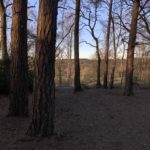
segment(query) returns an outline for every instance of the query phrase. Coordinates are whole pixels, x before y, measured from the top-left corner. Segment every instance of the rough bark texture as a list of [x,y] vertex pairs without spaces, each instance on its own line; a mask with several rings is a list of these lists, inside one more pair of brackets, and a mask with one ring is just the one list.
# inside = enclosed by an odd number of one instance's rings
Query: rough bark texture
[[137,28],[137,24],[139,12],[140,0],[134,0],[133,2],[133,6],[132,17],[131,26],[129,40],[128,45],[127,56],[126,73],[125,80],[125,84],[124,95],[125,95],[129,96],[134,94],[133,91],[133,79],[134,63],[134,53],[136,38]]
[[75,69],[74,84],[74,88],[75,92],[80,91],[81,91],[80,76],[80,69],[79,54],[79,27],[80,11],[80,0],[76,0],[76,5],[75,16],[75,20],[74,35],[74,55],[75,59],[74,57],[75,65]]
[[28,134],[34,136],[49,136],[53,134],[54,130],[54,119],[55,105],[54,100],[55,92],[55,85],[54,81],[55,73],[55,50],[56,37],[57,15],[57,9],[58,1],[56,0],[40,0],[39,5],[38,25],[37,34],[36,46],[35,63],[35,72],[33,97],[33,110],[32,121],[30,125],[28,130]]
[[109,46],[110,32],[111,20],[112,10],[112,6],[113,0],[110,0],[109,9],[108,23],[107,28],[107,32],[105,44],[105,53],[104,60],[105,64],[104,69],[104,78],[103,87],[106,88],[108,87],[108,65],[109,51]]
[[27,80],[27,0],[14,0],[13,3],[13,12],[12,23],[11,42],[11,71],[10,78],[11,82],[10,89],[10,98],[9,115],[14,116],[27,116],[28,114],[28,99]]

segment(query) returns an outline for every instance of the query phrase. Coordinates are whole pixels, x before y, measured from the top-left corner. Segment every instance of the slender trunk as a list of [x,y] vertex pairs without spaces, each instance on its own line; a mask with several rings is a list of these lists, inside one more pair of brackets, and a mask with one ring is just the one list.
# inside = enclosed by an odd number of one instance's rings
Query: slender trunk
[[61,58],[59,59],[58,60],[58,74],[59,86],[63,85],[62,84],[62,62]]
[[139,12],[140,0],[134,0],[133,2],[133,6],[132,19],[130,33],[128,45],[127,58],[126,71],[125,84],[124,95],[125,95],[129,96],[134,94],[133,91],[133,79],[134,63],[134,53],[136,38],[137,28],[137,24]]
[[76,0],[76,5],[75,16],[75,20],[74,35],[74,55],[75,59],[74,57],[75,69],[74,84],[74,88],[75,92],[81,91],[80,76],[80,68],[79,53],[79,27],[80,11],[80,0]]
[[112,6],[113,0],[110,0],[109,11],[108,21],[107,32],[105,44],[105,56],[104,60],[105,64],[104,69],[104,80],[103,87],[106,88],[107,88],[108,84],[108,66],[109,52],[109,46],[110,32],[111,20],[112,16],[111,18],[112,10]]
[[117,52],[117,48],[116,44],[115,31],[114,20],[112,17],[112,24],[113,32],[112,33],[113,41],[114,55],[114,61],[111,73],[110,78],[110,85],[109,86],[111,89],[114,88],[114,82],[115,72],[116,66]]
[[67,75],[68,85],[71,85],[71,63],[72,49],[72,30],[71,33],[68,45],[68,66]]
[[11,42],[11,68],[10,81],[11,79],[10,88],[10,96],[9,115],[12,116],[27,116],[28,114],[28,100],[27,73],[27,0],[14,0],[13,3],[13,12],[12,23]]
[[40,0],[39,3],[38,27],[37,32],[36,46],[35,63],[34,81],[33,100],[33,110],[32,121],[29,127],[27,134],[34,136],[48,136],[53,134],[54,130],[54,126],[55,104],[55,84],[54,80],[55,74],[55,51],[56,51],[55,47],[56,41],[57,19],[57,13],[58,1],[56,0]]
[[125,72],[124,69],[124,61],[125,49],[125,45],[124,43],[123,56],[122,54],[121,65],[121,70],[122,68],[121,77],[121,87],[123,84],[124,72]]
[[99,47],[98,39],[96,39],[96,47],[97,61],[97,85],[96,83],[97,87],[101,87],[100,75],[101,67],[101,60],[100,56]]

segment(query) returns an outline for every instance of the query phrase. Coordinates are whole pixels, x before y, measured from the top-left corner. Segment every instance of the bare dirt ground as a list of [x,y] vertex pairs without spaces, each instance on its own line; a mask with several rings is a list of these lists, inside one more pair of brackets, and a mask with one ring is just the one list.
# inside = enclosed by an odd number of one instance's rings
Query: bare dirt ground
[[122,90],[120,89],[109,90],[97,89],[93,89],[85,90],[80,93],[74,94],[72,89],[68,88],[62,88],[56,90],[56,120],[55,124],[56,126],[56,134],[54,137],[41,139],[37,138],[26,137],[25,133],[27,129],[31,118],[7,118],[8,98],[1,96],[0,99],[0,150],[150,150],[150,89],[136,89],[134,97],[128,97],[122,96]]

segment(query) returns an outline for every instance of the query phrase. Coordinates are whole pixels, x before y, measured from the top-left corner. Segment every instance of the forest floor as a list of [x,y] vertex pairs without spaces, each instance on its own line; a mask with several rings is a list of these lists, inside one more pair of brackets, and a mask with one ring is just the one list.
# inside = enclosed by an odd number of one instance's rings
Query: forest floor
[[31,118],[14,118],[6,117],[8,108],[8,98],[3,96],[0,97],[0,150],[150,150],[150,89],[135,89],[135,96],[131,97],[127,97],[122,95],[122,89],[105,90],[103,89],[87,89],[82,92],[74,94],[73,89],[69,88],[58,88],[56,91],[56,109],[55,136],[48,138],[40,139],[42,138],[34,138],[25,136],[25,132],[26,132],[30,122]]

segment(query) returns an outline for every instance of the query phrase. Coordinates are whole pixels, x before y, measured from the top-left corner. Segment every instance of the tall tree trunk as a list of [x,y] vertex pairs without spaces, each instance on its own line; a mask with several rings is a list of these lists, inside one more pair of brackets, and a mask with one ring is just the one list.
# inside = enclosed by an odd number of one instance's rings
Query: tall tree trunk
[[10,98],[9,115],[14,116],[27,116],[28,114],[28,101],[27,74],[27,0],[14,0],[13,3],[13,12],[12,23],[11,42],[11,74],[10,81],[11,79],[10,92]]
[[2,32],[0,32],[1,38],[1,42],[2,56],[2,60],[8,60],[7,45],[7,40],[6,27],[7,29],[6,22],[6,12],[3,0],[1,0],[0,3],[0,11],[1,23],[1,27],[0,31]]
[[123,84],[124,72],[125,72],[124,65],[124,57],[126,48],[125,47],[125,43],[123,43],[123,48],[124,46],[123,50],[121,62],[121,70],[122,68],[121,72],[122,70],[121,75],[121,87]]
[[100,75],[101,67],[101,60],[100,56],[99,47],[98,39],[96,39],[96,48],[97,62],[97,82],[96,86],[99,87],[101,87]]
[[111,73],[110,78],[110,82],[109,86],[111,89],[114,88],[114,82],[115,72],[116,66],[117,52],[117,48],[116,44],[115,31],[114,20],[112,17],[112,24],[113,32],[112,30],[113,41],[114,55],[114,61]]
[[105,44],[105,56],[104,60],[105,64],[104,69],[104,78],[103,87],[106,88],[107,88],[108,84],[108,65],[109,51],[109,46],[110,32],[111,20],[112,10],[112,6],[113,0],[110,0],[109,9],[108,23],[107,28],[107,32]]
[[59,86],[62,86],[62,59],[60,58],[56,61],[58,61],[58,78]]
[[74,35],[74,54],[75,60],[74,58],[75,63],[74,61],[75,65],[75,69],[74,84],[74,88],[75,92],[80,91],[81,91],[80,76],[80,69],[79,54],[79,27],[80,11],[80,0],[76,0],[76,5],[75,16],[75,20]]
[[67,61],[67,75],[68,85],[71,85],[71,64],[72,50],[72,38],[73,32],[71,31],[68,41],[68,51],[67,58],[68,56]]
[[7,31],[6,33],[7,28],[6,13],[6,9],[4,5],[4,1],[2,0],[0,2],[0,10],[1,26],[0,31],[1,41],[0,39],[2,54],[2,62],[4,66],[4,71],[6,79],[8,90],[9,88],[10,72],[10,67],[9,67],[10,65],[9,58],[7,50]]
[[139,12],[140,0],[134,0],[133,3],[132,19],[130,33],[128,45],[127,56],[126,73],[125,80],[125,84],[124,95],[125,95],[129,96],[134,94],[133,91],[133,79],[134,63],[134,53],[136,38],[137,28],[137,24]]
[[39,5],[38,26],[37,33],[36,48],[35,61],[35,72],[33,97],[33,110],[32,121],[30,125],[27,133],[30,135],[35,136],[48,136],[53,134],[54,130],[54,125],[55,103],[55,84],[54,80],[55,74],[55,47],[56,41],[57,19],[57,13],[58,1],[56,0],[39,0]]

